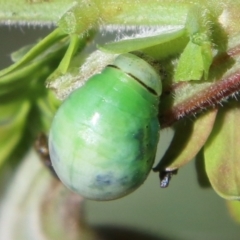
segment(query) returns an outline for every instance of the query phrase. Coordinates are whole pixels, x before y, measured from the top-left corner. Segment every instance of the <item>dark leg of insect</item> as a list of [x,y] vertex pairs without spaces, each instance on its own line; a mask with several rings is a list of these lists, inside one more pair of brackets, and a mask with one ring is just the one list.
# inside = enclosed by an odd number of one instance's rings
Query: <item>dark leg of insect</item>
[[160,182],[160,186],[161,188],[165,188],[168,187],[168,186],[173,175],[177,174],[178,169],[171,171],[160,171],[159,174]]
[[34,144],[34,147],[36,151],[44,165],[48,168],[53,175],[54,177],[58,178],[54,169],[53,169],[49,153],[48,144],[48,140],[47,136],[43,133],[40,133],[37,137]]

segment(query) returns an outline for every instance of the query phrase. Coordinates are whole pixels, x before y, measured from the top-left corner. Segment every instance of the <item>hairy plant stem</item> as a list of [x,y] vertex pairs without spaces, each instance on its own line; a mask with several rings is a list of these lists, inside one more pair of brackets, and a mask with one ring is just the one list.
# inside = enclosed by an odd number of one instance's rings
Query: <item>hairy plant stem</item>
[[[173,95],[177,94],[179,92],[183,92],[195,87],[199,89],[193,93],[189,96],[181,101],[178,101],[175,105],[167,107],[165,110],[160,113],[159,118],[161,124],[161,128],[169,127],[179,120],[183,118],[195,115],[207,109],[213,108],[217,108],[225,101],[230,97],[234,97],[240,90],[240,70],[239,63],[237,60],[240,54],[240,45],[238,45],[233,48],[215,58],[211,69],[212,71],[217,70],[222,68],[226,68],[225,66],[231,62],[235,62],[231,69],[227,69],[227,73],[221,76],[217,79],[212,82],[201,83],[183,82],[178,83],[172,85],[163,98],[168,98],[170,94]],[[203,85],[201,87],[196,85]]]

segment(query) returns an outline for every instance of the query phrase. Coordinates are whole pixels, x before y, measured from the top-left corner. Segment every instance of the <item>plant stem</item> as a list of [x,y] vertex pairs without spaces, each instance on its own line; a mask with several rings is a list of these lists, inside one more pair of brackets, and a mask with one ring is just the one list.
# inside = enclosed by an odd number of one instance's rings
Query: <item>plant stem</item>
[[[222,54],[215,59],[212,65],[212,71],[219,69],[224,65],[233,61],[236,62],[234,66],[231,67],[233,70],[225,74],[218,79],[210,83],[205,83],[206,87],[203,88],[190,96],[179,102],[173,106],[167,108],[161,113],[159,117],[162,128],[168,127],[172,125],[177,121],[184,117],[188,117],[192,115],[196,115],[204,110],[211,108],[215,108],[220,105],[230,97],[234,97],[240,90],[240,74],[239,65],[236,59],[240,54],[240,45],[238,45],[233,48],[229,49],[227,52]],[[194,87],[195,83],[188,82],[185,82],[172,85],[170,89],[167,90],[168,93],[166,95],[172,94],[176,94],[178,91],[182,91],[190,87]]]

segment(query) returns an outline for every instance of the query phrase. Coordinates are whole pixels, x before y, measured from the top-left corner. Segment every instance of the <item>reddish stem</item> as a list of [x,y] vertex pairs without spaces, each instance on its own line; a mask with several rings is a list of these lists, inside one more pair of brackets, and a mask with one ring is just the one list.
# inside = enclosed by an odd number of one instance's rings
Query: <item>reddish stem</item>
[[[223,100],[225,100],[236,93],[240,91],[240,70],[217,81],[212,84],[207,88],[201,91],[193,97],[182,102],[167,110],[160,115],[160,122],[162,128],[171,126],[174,123],[180,119],[187,116],[194,115],[202,111],[203,109],[216,107],[217,105],[221,104]],[[226,63],[229,59],[235,56],[240,54],[240,46],[238,46],[221,55],[213,62],[212,67],[218,66],[222,63]],[[170,91],[177,91],[177,87],[178,88],[184,87],[184,85],[189,83],[180,83],[173,86]]]

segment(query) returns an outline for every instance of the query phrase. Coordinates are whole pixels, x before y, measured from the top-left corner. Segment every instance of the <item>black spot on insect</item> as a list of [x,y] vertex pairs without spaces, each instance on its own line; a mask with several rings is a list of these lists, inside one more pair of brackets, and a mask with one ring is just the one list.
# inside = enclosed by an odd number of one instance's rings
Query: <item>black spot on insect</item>
[[113,178],[113,174],[112,173],[108,173],[106,174],[98,174],[96,177],[96,184],[99,186],[108,186],[112,184],[114,180]]
[[144,130],[140,128],[140,130],[139,128],[133,136],[135,140],[136,138],[137,141],[141,141],[141,143],[144,137]]
[[54,177],[58,178],[54,169],[53,169],[49,153],[48,144],[48,140],[47,136],[43,133],[40,133],[37,137],[34,144],[34,147],[38,155],[43,163],[50,171],[53,175]]
[[163,188],[169,187],[168,186],[173,175],[177,174],[178,169],[171,171],[164,171],[166,170],[159,172],[160,183],[160,187]]
[[144,129],[140,128],[140,130],[139,128],[137,132],[136,130],[136,132],[133,136],[133,137],[136,141],[138,146],[138,154],[135,159],[137,161],[142,160],[146,150],[146,146],[144,144],[145,141],[144,136],[145,136]]
[[124,176],[120,178],[116,181],[118,181],[120,185],[124,186],[129,184],[129,177],[128,176]]

